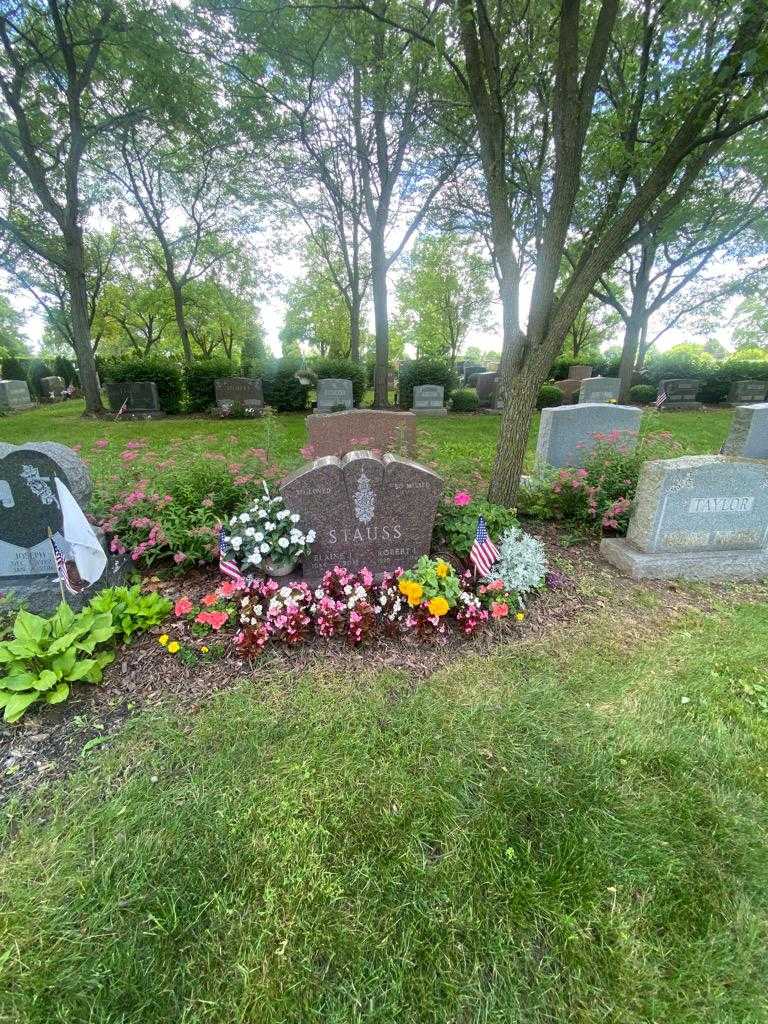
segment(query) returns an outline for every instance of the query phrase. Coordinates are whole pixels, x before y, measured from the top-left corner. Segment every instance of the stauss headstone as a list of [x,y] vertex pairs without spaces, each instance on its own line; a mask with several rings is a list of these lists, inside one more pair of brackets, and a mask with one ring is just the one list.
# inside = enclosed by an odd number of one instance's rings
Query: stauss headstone
[[379,458],[368,452],[355,450],[341,459],[334,457],[319,459],[287,477],[280,489],[287,506],[299,513],[306,528],[313,528],[317,535],[312,551],[304,563],[304,576],[318,581],[327,570],[337,565],[356,570],[365,566],[377,574],[391,571],[399,566],[408,567],[429,550],[436,511],[443,484],[439,476],[424,466],[390,455]]

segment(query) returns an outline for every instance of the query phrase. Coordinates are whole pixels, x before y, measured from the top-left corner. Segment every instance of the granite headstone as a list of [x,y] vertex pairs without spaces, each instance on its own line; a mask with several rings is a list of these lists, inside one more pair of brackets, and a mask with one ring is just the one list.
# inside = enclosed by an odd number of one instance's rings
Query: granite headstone
[[444,385],[425,384],[413,386],[413,403],[412,412],[422,415],[441,416],[448,414],[444,404]]
[[756,578],[768,575],[768,463],[732,459],[718,454],[646,462],[642,468],[626,538],[605,538],[601,543],[601,555],[635,579],[721,579]]
[[565,403],[570,403],[576,394],[580,392],[583,382],[591,377],[592,370],[592,366],[584,364],[574,364],[569,367],[568,377],[563,380],[555,381],[554,384],[561,392]]
[[303,527],[316,530],[316,540],[303,565],[304,577],[311,581],[319,580],[326,571],[337,564],[353,571],[365,567],[378,574],[413,565],[420,556],[429,552],[436,511],[443,485],[442,479],[430,469],[388,454],[381,458],[367,451],[354,451],[341,458],[330,457],[317,460],[293,473],[283,481],[280,490],[287,507],[300,514]]
[[416,419],[412,412],[389,410],[357,409],[334,413],[311,415],[306,422],[313,459],[332,455],[341,456],[356,449],[374,449],[383,452],[400,452],[411,455],[415,452],[416,434]]
[[496,410],[500,408],[500,396],[498,393],[498,383],[499,375],[497,371],[485,372],[477,374],[475,381],[475,386],[477,391],[479,408],[484,409]]
[[702,383],[699,379],[684,379],[665,379],[659,382],[658,397],[666,396],[664,400],[658,407],[663,411],[694,411],[702,408],[701,403],[695,400]]
[[251,413],[256,415],[264,411],[264,401],[261,379],[248,377],[228,377],[218,379],[214,381],[216,403],[218,408],[224,412],[231,410],[233,406],[237,405],[241,406]]
[[158,393],[157,384],[152,381],[117,382],[107,381],[106,388],[111,410],[116,413],[122,411],[121,415],[126,418],[143,419],[158,418],[166,415],[161,411]]
[[61,399],[66,386],[64,380],[58,376],[48,376],[40,379],[40,385],[45,397],[51,400],[57,400]]
[[721,450],[721,454],[736,457],[768,460],[768,403],[761,403],[738,407],[734,410],[729,435]]
[[26,381],[16,380],[0,380],[0,410],[7,411],[21,411],[34,408]]
[[728,403],[736,406],[747,403],[764,403],[768,392],[768,381],[764,380],[741,380],[732,382],[729,390]]
[[317,400],[316,413],[325,413],[334,411],[349,410],[353,409],[353,388],[352,381],[347,379],[324,378],[317,381]]
[[579,391],[579,404],[586,403],[609,403],[618,401],[620,386],[620,378],[608,377],[593,377],[582,380]]
[[588,456],[598,442],[600,436],[612,435],[616,432],[622,444],[631,449],[635,447],[643,411],[638,408],[605,403],[587,403],[546,408],[542,410],[535,459],[537,467],[552,466],[556,467],[573,466],[583,466]]

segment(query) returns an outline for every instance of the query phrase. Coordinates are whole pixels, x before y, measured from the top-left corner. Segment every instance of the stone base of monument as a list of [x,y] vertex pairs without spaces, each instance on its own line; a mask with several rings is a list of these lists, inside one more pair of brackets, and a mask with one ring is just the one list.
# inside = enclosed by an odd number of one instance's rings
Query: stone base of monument
[[[58,578],[54,572],[41,575],[29,575],[10,577],[3,577],[3,590],[14,605],[24,605],[29,612],[41,615],[49,615],[55,612],[61,601],[61,594]],[[111,587],[124,585],[132,568],[132,564],[127,556],[116,557],[110,556],[103,575],[96,583],[80,594],[71,594],[65,589],[65,598],[68,605],[75,611],[81,610],[99,591]]]
[[664,412],[669,411],[701,411],[704,407],[703,403],[697,402],[664,402],[658,411]]
[[723,580],[768,578],[768,550],[677,552],[649,553],[640,551],[624,538],[604,538],[600,545],[600,556],[633,579],[680,580],[698,581],[703,580]]
[[430,408],[415,408],[415,407],[410,410],[415,416],[443,416],[447,415],[447,410],[445,407],[429,409]]
[[119,417],[121,421],[137,421],[154,420],[167,417],[165,411],[155,410],[133,410],[121,413]]

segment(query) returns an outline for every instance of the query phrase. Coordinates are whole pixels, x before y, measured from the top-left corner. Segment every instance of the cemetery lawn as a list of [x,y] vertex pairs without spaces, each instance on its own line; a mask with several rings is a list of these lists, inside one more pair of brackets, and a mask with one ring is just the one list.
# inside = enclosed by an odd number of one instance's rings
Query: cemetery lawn
[[[308,441],[304,422],[305,414],[283,414],[255,421],[246,420],[230,421],[199,417],[176,416],[148,422],[103,420],[94,421],[82,419],[83,402],[73,401],[0,418],[0,440],[12,443],[52,440],[72,446],[81,445],[80,455],[90,464],[97,492],[101,480],[109,476],[120,466],[119,454],[127,441],[145,438],[149,447],[159,453],[167,452],[169,443],[179,438],[204,443],[212,450],[224,452],[228,458],[236,458],[254,447],[265,448],[283,471],[295,468],[303,462],[299,449]],[[450,482],[460,486],[475,485],[475,481],[488,479],[492,466],[500,417],[493,415],[450,414],[443,418],[418,417],[419,453],[423,461],[433,461]],[[647,410],[643,420],[643,432],[666,430],[692,454],[717,453],[728,433],[732,411],[724,408],[711,408],[703,411],[661,414]],[[532,423],[528,446],[528,469],[532,468],[539,418],[537,413]],[[93,448],[97,439],[108,439],[107,448]]]
[[404,670],[382,669],[297,679],[283,675],[216,697],[194,716],[144,712],[109,744],[86,754],[80,773],[6,809],[5,854],[0,863],[0,1019],[35,1024],[88,1021],[92,1024],[299,1024],[357,1022],[584,1024],[750,1024],[766,1020],[768,981],[768,689],[764,674],[768,613],[766,606],[705,598],[706,612],[673,614],[649,595],[648,605],[561,629],[556,644],[532,638],[491,655],[466,656],[420,683]]

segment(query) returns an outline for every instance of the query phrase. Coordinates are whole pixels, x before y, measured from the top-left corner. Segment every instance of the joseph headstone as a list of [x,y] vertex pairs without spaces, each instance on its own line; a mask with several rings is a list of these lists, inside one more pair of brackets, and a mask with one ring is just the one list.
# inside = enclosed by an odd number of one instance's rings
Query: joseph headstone
[[444,404],[444,385],[425,384],[413,386],[413,406],[412,411],[417,414],[423,415],[442,416],[447,414]]
[[316,530],[316,540],[303,565],[304,577],[311,581],[319,580],[326,571],[337,565],[353,570],[365,567],[378,574],[410,566],[422,555],[429,552],[437,506],[443,487],[442,479],[427,467],[390,455],[379,458],[368,451],[354,451],[341,458],[331,457],[319,459],[293,473],[283,481],[280,491],[287,507],[301,515],[302,527]]
[[27,383],[20,380],[0,380],[0,410],[7,411],[21,411],[35,407],[31,399]]
[[608,403],[617,402],[619,396],[620,386],[620,378],[606,377],[583,378],[579,391],[579,404],[594,403]]
[[552,466],[556,467],[583,466],[587,458],[601,437],[611,436],[631,449],[635,447],[643,411],[635,407],[603,403],[586,403],[542,409],[535,461],[537,467]]
[[319,380],[317,384],[317,402],[316,413],[322,413],[345,410],[351,410],[353,406],[353,386],[351,380],[345,379],[324,378]]
[[722,455],[755,459],[768,460],[768,402],[738,407],[734,410],[729,435],[721,450]]
[[631,518],[626,538],[604,538],[600,548],[602,556],[635,579],[721,579],[759,578],[768,575],[768,463],[705,455],[646,462],[642,467]]
[[416,419],[412,412],[389,410],[355,409],[345,411],[311,416],[306,419],[310,447],[315,458],[333,455],[341,456],[356,449],[373,449],[383,452],[413,454],[415,450],[416,434]]

